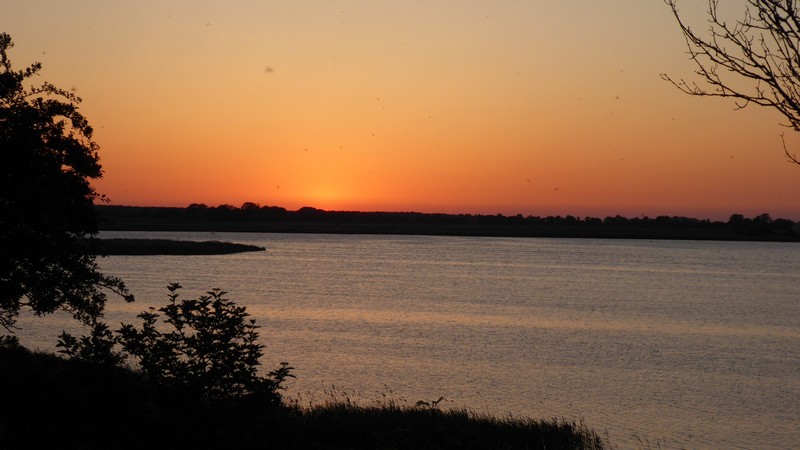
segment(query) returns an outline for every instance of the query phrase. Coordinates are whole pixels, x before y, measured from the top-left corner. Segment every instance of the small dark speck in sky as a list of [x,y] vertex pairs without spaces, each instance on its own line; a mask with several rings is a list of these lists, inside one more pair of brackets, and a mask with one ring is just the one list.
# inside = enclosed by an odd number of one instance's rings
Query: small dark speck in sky
[[555,186],[554,191],[558,192],[559,191],[559,187],[556,187]]
[[273,73],[274,71],[274,69],[272,67],[268,66],[265,68],[265,72],[268,73]]

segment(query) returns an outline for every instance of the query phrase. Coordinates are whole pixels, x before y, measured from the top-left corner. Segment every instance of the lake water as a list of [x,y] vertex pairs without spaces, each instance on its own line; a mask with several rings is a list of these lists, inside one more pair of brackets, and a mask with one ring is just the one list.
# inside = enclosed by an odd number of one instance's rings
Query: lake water
[[[103,233],[104,237],[154,237],[251,243],[267,247],[266,252],[218,256],[116,256],[99,260],[104,272],[123,277],[138,299],[128,306],[112,298],[107,316],[110,323],[135,321],[133,316],[150,305],[165,304],[168,282],[181,282],[185,296],[196,296],[212,288],[222,288],[258,320],[266,350],[262,361],[266,370],[288,360],[298,377],[289,383],[288,396],[319,399],[333,385],[368,403],[385,395],[401,396],[412,403],[446,397],[445,407],[465,407],[492,414],[581,420],[610,439],[619,448],[641,447],[640,441],[665,448],[795,448],[800,446],[800,248],[798,244],[621,240],[212,233]],[[23,321],[22,341],[48,349],[66,322],[59,317]]]

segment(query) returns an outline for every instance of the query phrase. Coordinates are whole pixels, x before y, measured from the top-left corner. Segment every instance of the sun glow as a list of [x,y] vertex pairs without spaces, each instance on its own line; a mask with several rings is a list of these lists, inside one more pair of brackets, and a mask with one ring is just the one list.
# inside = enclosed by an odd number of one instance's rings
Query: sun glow
[[311,206],[327,210],[340,210],[347,204],[347,200],[353,198],[346,190],[336,186],[320,184],[309,188],[301,198],[305,199],[307,206]]
[[[52,13],[33,2],[19,2],[4,9],[8,29],[17,44],[13,56],[19,65],[41,60],[44,79],[62,87],[76,86],[82,110],[95,129],[105,176],[94,187],[117,204],[179,206],[197,203],[238,205],[246,201],[295,209],[306,205],[326,209],[562,215],[690,215],[723,219],[734,213],[800,219],[800,170],[784,161],[778,114],[760,108],[735,111],[729,102],[685,97],[657,75],[666,71],[675,76],[691,76],[693,68],[683,52],[685,42],[663,2],[627,2],[616,6],[601,2],[518,2],[501,6],[486,2],[434,2],[322,3],[314,7],[243,0],[238,8],[198,0],[189,11],[176,2],[165,2],[157,9],[113,3],[94,8],[84,4],[58,10],[58,20],[30,20]],[[789,149],[800,148],[800,139],[787,132]],[[698,20],[703,20],[703,8],[694,8]]]

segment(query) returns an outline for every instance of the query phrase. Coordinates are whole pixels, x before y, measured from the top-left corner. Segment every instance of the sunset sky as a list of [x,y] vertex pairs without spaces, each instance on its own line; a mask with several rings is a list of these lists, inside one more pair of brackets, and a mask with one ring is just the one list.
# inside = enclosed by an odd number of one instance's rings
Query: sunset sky
[[[411,1],[72,1],[3,1],[0,28],[16,41],[10,55],[17,69],[39,60],[44,66],[41,79],[74,91],[84,99],[81,109],[95,128],[105,175],[95,186],[115,204],[167,206],[253,202],[295,209],[306,205],[331,210],[410,211],[496,214],[604,216],[677,215],[724,219],[735,213],[800,219],[800,166],[786,163],[779,134],[785,131],[788,144],[800,154],[800,135],[780,125],[783,117],[773,110],[755,107],[735,111],[733,101],[685,96],[658,76],[691,77],[693,69],[670,9],[660,0]],[[706,1],[684,0],[679,3],[689,21],[703,27]]]

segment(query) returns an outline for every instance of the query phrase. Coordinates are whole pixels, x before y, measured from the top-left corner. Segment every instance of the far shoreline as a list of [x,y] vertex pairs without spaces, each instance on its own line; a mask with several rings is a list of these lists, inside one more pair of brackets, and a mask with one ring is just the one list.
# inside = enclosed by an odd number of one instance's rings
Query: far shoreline
[[157,207],[97,206],[103,231],[224,232],[395,235],[417,235],[471,237],[568,238],[670,240],[745,241],[774,242],[800,242],[800,224],[786,219],[772,219],[766,214],[750,219],[734,214],[728,222],[715,222],[684,217],[626,218],[620,216],[599,218],[503,216],[437,214],[405,212],[361,212],[327,211],[312,208],[290,211],[277,207],[265,207],[245,209],[232,207]]

